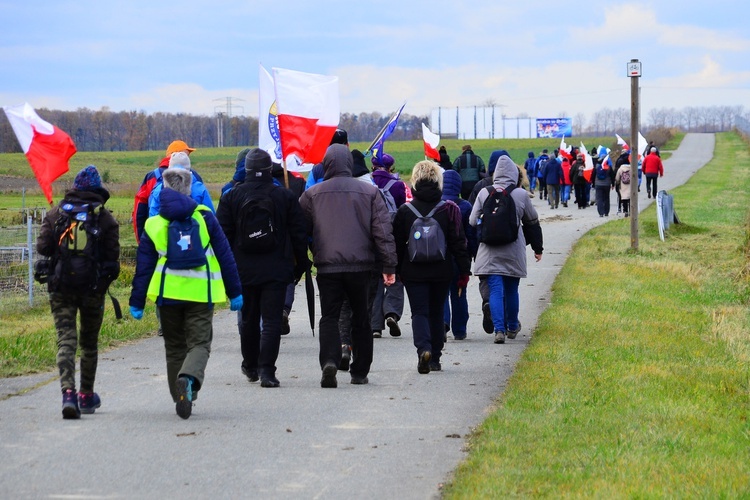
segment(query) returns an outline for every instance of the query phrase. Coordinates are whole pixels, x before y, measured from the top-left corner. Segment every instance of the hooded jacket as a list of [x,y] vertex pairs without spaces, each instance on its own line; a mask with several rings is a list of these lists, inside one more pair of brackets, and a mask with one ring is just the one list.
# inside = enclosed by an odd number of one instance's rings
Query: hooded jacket
[[[242,290],[234,258],[226,238],[213,212],[207,211],[201,211],[209,234],[211,247],[219,263],[226,293],[228,297],[232,298],[242,295]],[[136,271],[133,280],[129,305],[140,309],[144,308],[149,284],[156,267],[159,256],[154,243],[144,230],[140,241],[136,256]],[[170,221],[184,219],[191,216],[198,204],[191,198],[172,189],[163,189],[160,196],[160,212],[156,217],[160,216]],[[181,302],[165,299],[164,305]]]
[[[511,193],[514,202],[519,223],[519,235],[515,242],[504,245],[488,245],[484,243],[479,243],[475,266],[474,274],[482,276],[491,275],[498,275],[524,278],[527,274],[526,249],[526,241],[525,234],[528,234],[533,251],[538,254],[543,253],[542,240],[542,235],[537,213],[525,189],[514,189]],[[519,172],[518,168],[509,157],[500,157],[493,178],[493,186],[497,189],[508,189],[517,185]],[[472,226],[476,227],[478,217],[489,194],[488,189],[483,189],[479,194],[472,208],[469,221]]]
[[478,182],[474,187],[468,200],[472,207],[479,192],[486,187],[493,183],[494,172],[496,168],[497,162],[501,156],[511,157],[506,150],[497,150],[490,154],[490,174]]
[[460,211],[461,215],[462,224],[467,241],[467,249],[472,257],[476,256],[477,246],[478,245],[475,228],[469,224],[469,216],[471,212],[472,206],[470,202],[460,198],[461,186],[461,179],[459,174],[452,170],[448,170],[443,173],[443,183],[442,200],[451,201],[457,205]]
[[370,271],[375,267],[376,253],[383,266],[383,273],[393,274],[396,266],[396,253],[389,213],[377,188],[353,178],[351,170],[353,161],[350,152],[346,145],[334,144],[328,148],[323,161],[325,182],[318,183],[307,189],[300,198],[300,203],[306,222],[307,234],[313,238],[311,244],[314,264],[319,273],[357,272]]

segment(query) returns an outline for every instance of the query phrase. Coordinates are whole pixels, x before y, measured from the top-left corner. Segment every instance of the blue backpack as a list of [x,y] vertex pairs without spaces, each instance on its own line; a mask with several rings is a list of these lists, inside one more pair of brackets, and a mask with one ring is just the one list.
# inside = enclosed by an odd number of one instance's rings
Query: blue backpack
[[207,265],[206,251],[208,248],[208,241],[205,246],[201,243],[200,232],[200,226],[198,221],[191,216],[186,219],[180,220],[174,220],[169,223],[167,233],[166,268],[183,270],[199,268]]

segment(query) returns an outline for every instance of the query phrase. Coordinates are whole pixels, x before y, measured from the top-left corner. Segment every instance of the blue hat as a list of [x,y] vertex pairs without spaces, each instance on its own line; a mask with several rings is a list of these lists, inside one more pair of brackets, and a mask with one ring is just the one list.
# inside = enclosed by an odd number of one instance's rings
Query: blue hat
[[102,187],[101,178],[95,166],[89,165],[79,172],[74,179],[73,188],[77,190],[87,191],[91,191]]

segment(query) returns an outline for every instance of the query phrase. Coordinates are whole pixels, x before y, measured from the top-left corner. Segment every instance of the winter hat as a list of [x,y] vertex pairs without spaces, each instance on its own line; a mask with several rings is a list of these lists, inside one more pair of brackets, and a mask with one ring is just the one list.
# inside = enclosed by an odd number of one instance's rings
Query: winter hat
[[336,129],[331,140],[329,145],[336,144],[344,144],[344,145],[348,144],[348,135],[346,131],[342,129]]
[[246,177],[245,163],[247,155],[251,148],[245,148],[238,153],[236,160],[236,169],[232,179],[236,182],[243,182]]
[[172,153],[169,162],[169,168],[174,168],[175,167],[190,171],[191,169],[191,163],[188,154],[183,152],[175,152],[177,153]]
[[534,154],[533,151],[529,151],[528,154],[528,158],[534,158]]
[[375,156],[372,157],[371,162],[374,168],[382,168],[389,169],[395,162],[394,158],[391,155],[384,153],[380,159]]
[[162,174],[163,183],[165,188],[169,188],[188,196],[190,196],[192,187],[192,177],[189,170],[179,167],[171,167],[164,170]]
[[181,140],[177,140],[170,143],[166,151],[166,156],[170,156],[172,153],[179,152],[183,152],[187,150],[188,154],[196,150],[195,149],[188,147],[187,143]]
[[102,187],[101,178],[95,166],[93,165],[89,165],[80,171],[76,176],[74,180],[73,187],[74,189],[84,191],[92,191]]
[[265,150],[258,148],[250,150],[247,154],[245,160],[245,168],[247,173],[252,171],[256,173],[260,171],[270,171],[273,165],[270,155]]

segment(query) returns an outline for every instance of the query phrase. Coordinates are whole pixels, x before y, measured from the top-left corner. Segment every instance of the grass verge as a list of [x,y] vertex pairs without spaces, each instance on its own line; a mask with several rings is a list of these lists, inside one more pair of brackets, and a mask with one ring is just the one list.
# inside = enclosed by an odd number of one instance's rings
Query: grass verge
[[675,208],[683,224],[671,226],[665,243],[659,240],[653,204],[641,217],[639,252],[630,252],[629,219],[614,221],[591,231],[578,242],[554,284],[552,305],[542,314],[533,337],[494,412],[471,436],[469,454],[443,492],[446,498],[500,498],[514,496],[595,497],[680,497],[733,498],[750,496],[750,319],[748,315],[748,204],[750,197],[750,157],[748,145],[736,134],[718,134],[714,158],[685,185],[673,191]]

